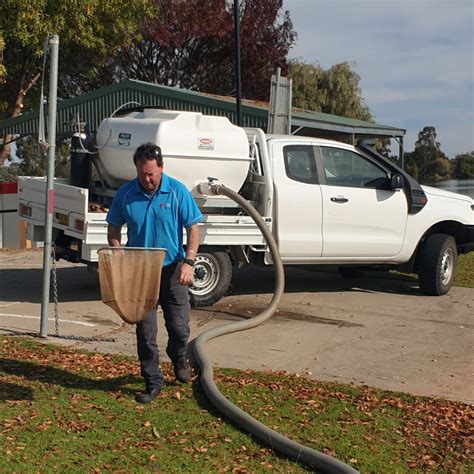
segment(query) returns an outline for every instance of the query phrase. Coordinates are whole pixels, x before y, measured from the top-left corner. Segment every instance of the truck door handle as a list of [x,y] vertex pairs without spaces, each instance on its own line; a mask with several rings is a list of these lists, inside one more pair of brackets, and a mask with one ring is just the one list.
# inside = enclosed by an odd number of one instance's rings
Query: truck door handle
[[329,199],[333,202],[340,203],[345,203],[349,201],[347,198],[343,197],[332,197]]

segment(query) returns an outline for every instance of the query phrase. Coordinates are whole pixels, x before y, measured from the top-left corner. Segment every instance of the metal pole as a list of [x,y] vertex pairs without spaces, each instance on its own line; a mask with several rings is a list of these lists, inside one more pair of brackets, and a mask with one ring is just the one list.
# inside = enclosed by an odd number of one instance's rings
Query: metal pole
[[235,46],[235,63],[236,85],[236,103],[237,125],[240,126],[242,125],[241,116],[241,78],[240,55],[240,29],[239,6],[239,0],[234,0],[233,6],[234,8],[234,24]]
[[399,154],[401,161],[401,167],[403,171],[404,169],[405,164],[404,161],[404,152],[403,139],[403,135],[400,139],[399,146]]
[[51,49],[50,76],[49,93],[48,124],[48,153],[47,176],[45,227],[43,258],[43,279],[40,334],[41,337],[47,337],[48,309],[50,293],[51,253],[52,237],[52,230],[54,199],[54,176],[55,154],[56,132],[57,92],[59,35],[50,35],[49,42]]

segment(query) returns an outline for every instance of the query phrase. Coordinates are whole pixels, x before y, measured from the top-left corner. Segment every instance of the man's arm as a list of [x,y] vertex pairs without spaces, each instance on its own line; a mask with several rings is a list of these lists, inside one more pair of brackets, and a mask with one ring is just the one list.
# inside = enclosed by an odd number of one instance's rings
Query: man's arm
[[108,226],[108,231],[107,236],[109,245],[112,247],[117,247],[121,246],[121,226],[114,226],[110,224]]
[[[186,258],[194,260],[196,256],[199,245],[199,239],[200,233],[199,229],[198,224],[195,224],[186,228],[187,237],[186,250]],[[193,267],[183,262],[180,269],[180,273],[178,278],[178,282],[183,285],[188,285],[192,283],[193,273]]]
[[196,256],[199,246],[200,237],[200,233],[198,223],[186,228],[187,237],[186,250],[186,258],[194,260]]

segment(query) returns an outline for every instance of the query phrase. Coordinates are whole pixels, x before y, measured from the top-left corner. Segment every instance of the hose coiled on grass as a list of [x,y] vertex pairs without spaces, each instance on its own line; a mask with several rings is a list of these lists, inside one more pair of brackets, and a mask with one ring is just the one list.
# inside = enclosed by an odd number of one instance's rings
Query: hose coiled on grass
[[276,242],[272,234],[256,209],[241,196],[237,193],[221,184],[211,184],[205,183],[199,186],[199,191],[204,194],[223,195],[233,200],[243,208],[255,222],[265,238],[271,254],[275,270],[275,289],[274,294],[267,308],[258,315],[250,319],[233,323],[228,323],[206,331],[197,337],[193,346],[193,353],[196,361],[201,370],[200,382],[206,396],[213,405],[225,416],[242,429],[250,433],[267,446],[284,455],[308,466],[320,472],[336,474],[341,473],[356,473],[356,470],[339,460],[289,439],[260,422],[239,408],[222,395],[215,384],[213,378],[213,368],[204,351],[204,346],[208,341],[221,336],[253,328],[270,319],[276,311],[284,291],[284,271]]

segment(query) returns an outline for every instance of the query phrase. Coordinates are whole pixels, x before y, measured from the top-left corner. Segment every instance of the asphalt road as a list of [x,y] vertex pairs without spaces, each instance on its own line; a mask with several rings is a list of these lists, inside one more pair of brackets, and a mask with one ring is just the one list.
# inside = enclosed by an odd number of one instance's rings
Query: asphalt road
[[[474,320],[474,289],[453,288],[448,295],[441,297],[422,296],[415,283],[372,276],[345,280],[335,273],[289,268],[286,272],[286,292],[277,315],[261,327],[212,340],[206,348],[215,365],[225,367],[284,370],[316,379],[359,384],[422,395],[434,396],[474,403]],[[63,336],[100,336],[116,338],[115,342],[89,342],[49,337],[48,342],[100,351],[134,355],[136,351],[134,328],[126,324],[108,307],[101,302],[97,278],[89,273],[84,266],[58,262],[59,334]],[[42,278],[42,252],[38,250],[25,251],[0,251],[0,335],[39,333]],[[234,275],[233,295],[225,298],[211,308],[193,310],[191,314],[192,338],[213,326],[257,315],[270,300],[273,287],[273,273],[271,268],[249,268],[236,271]],[[54,304],[49,304],[49,334],[55,334]],[[167,334],[161,323],[158,343],[163,357]]]

